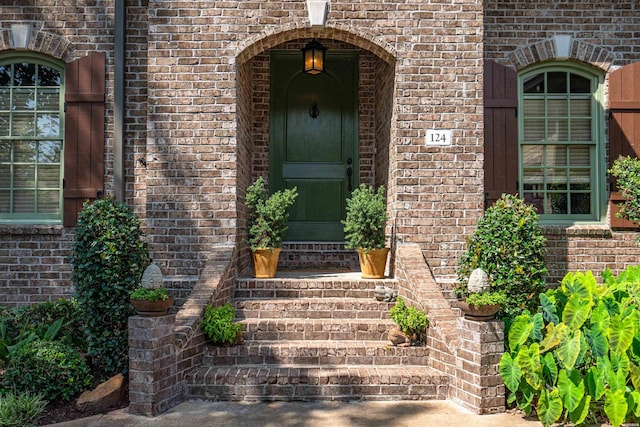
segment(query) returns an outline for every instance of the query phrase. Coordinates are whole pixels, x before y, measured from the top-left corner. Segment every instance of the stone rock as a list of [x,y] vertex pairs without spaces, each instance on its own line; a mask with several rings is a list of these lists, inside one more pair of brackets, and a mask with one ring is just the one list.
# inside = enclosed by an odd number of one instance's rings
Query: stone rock
[[78,411],[85,412],[104,412],[110,408],[115,407],[119,403],[122,396],[124,377],[122,373],[119,373],[99,385],[93,390],[87,391],[81,394],[76,403],[75,407]]
[[482,269],[478,268],[473,270],[469,278],[468,285],[468,289],[469,293],[480,293],[485,292],[490,290],[491,284],[488,276]]
[[394,346],[404,347],[406,346],[410,346],[412,342],[416,340],[417,338],[415,334],[413,336],[409,336],[400,330],[399,327],[393,327],[388,333],[388,338]]
[[151,263],[144,271],[141,280],[141,286],[144,288],[153,289],[157,289],[163,287],[163,276],[162,272],[160,268],[157,264]]

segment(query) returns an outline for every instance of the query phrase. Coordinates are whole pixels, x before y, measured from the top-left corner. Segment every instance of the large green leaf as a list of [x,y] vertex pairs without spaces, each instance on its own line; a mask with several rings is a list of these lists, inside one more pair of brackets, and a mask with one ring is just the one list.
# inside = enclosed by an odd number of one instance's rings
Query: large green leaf
[[620,426],[625,420],[627,412],[628,406],[623,390],[618,390],[614,392],[608,389],[605,393],[605,399],[604,410],[610,423],[615,427]]
[[539,419],[544,426],[547,427],[556,422],[562,414],[563,409],[563,405],[557,389],[553,389],[550,393],[547,389],[543,389],[539,398],[537,411]]
[[632,342],[635,332],[634,321],[631,317],[622,318],[619,316],[612,316],[610,324],[606,331],[608,336],[611,351],[620,354],[628,349]]
[[530,336],[534,341],[539,342],[543,339],[542,331],[544,327],[544,321],[542,313],[537,313],[531,317],[532,328]]
[[543,362],[543,377],[547,384],[550,385],[555,386],[557,380],[558,374],[558,369],[554,358],[553,353],[549,352],[545,354],[542,360]]
[[530,316],[524,314],[519,316],[518,316],[512,324],[509,331],[509,345],[511,351],[515,351],[519,345],[524,344],[528,339],[534,325],[530,321]]
[[640,417],[640,392],[639,392],[635,390],[631,391],[630,396],[633,402],[633,407],[631,412],[632,412],[635,417]]
[[558,391],[564,405],[567,409],[570,412],[574,411],[584,397],[585,389],[584,383],[580,380],[575,384],[568,376],[566,370],[560,370],[558,377]]
[[556,312],[555,297],[551,297],[546,294],[540,294],[540,301],[542,309],[542,313],[546,321],[552,323],[556,324],[560,322],[560,320]]
[[592,354],[594,358],[602,357],[608,354],[609,350],[608,342],[603,329],[596,324],[593,324],[591,329],[585,330],[586,338],[591,349]]
[[569,414],[571,422],[575,425],[579,425],[583,423],[589,413],[589,409],[591,400],[591,395],[585,395],[576,408],[576,409]]
[[630,376],[633,387],[636,390],[640,390],[640,368],[634,363],[630,363]]
[[529,346],[522,346],[515,359],[515,361],[522,371],[524,378],[534,389],[538,390],[543,386],[542,371],[542,365],[538,343],[533,343]]
[[568,295],[576,295],[578,298],[583,299],[591,300],[593,292],[597,286],[597,282],[591,271],[587,271],[586,273],[578,272],[571,274],[567,274],[563,280],[561,286],[562,290]]
[[597,325],[601,330],[605,331],[609,327],[610,321],[610,315],[604,302],[600,301],[595,308],[591,311],[590,323],[593,325]]
[[585,381],[587,385],[588,391],[594,401],[600,400],[605,391],[605,382],[604,373],[594,366],[589,369],[585,377]]
[[577,294],[572,294],[569,298],[562,313],[562,321],[572,330],[579,330],[589,316],[593,304],[590,299],[584,298]]
[[573,333],[573,337],[572,337],[561,342],[556,351],[556,355],[558,359],[561,363],[565,369],[569,370],[569,371],[573,369],[580,353],[581,349],[581,333],[579,329]]
[[549,323],[546,328],[546,332],[545,336],[540,344],[540,348],[541,352],[545,352],[551,350],[562,342],[568,339],[569,331],[568,327],[563,323],[555,324]]
[[520,381],[522,376],[522,372],[519,366],[515,362],[509,353],[504,353],[501,359],[499,366],[499,371],[502,378],[505,384],[510,391],[514,393],[519,389]]

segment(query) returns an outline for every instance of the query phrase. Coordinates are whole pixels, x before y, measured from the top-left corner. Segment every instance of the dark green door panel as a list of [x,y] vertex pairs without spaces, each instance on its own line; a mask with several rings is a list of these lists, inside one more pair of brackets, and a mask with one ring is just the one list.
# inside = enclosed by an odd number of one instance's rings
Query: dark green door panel
[[[358,143],[357,136],[357,55],[353,53],[326,53],[327,72],[317,75],[309,75],[301,72],[301,53],[288,51],[274,51],[271,57],[270,155],[270,186],[272,191],[298,186],[299,197],[291,211],[287,240],[342,241],[344,237],[340,220],[344,218],[345,200],[349,194],[349,189],[357,186],[358,161],[357,156]],[[353,171],[350,178],[347,172],[349,167]]]

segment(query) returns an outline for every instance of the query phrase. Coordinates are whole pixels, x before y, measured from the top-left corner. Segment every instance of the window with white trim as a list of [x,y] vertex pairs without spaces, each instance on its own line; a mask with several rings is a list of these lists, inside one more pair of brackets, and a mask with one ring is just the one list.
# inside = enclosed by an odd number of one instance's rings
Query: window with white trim
[[0,59],[0,222],[33,223],[60,223],[62,218],[63,116],[63,69],[60,65],[38,58],[27,56],[23,57]]
[[601,77],[581,67],[552,65],[540,67],[520,75],[519,81],[519,191],[525,201],[536,206],[541,222],[593,222],[601,220],[603,193],[603,114],[601,106]]

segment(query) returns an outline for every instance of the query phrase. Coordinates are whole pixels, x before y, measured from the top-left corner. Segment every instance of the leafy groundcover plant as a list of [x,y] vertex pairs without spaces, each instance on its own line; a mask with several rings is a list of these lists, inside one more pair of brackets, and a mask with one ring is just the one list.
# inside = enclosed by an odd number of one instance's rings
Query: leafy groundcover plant
[[640,419],[640,381],[640,312],[640,267],[630,267],[616,278],[607,269],[602,275],[604,284],[598,285],[592,272],[567,274],[559,287],[540,295],[541,310],[534,314],[525,311],[514,319],[508,334],[508,351],[503,354],[500,364],[500,373],[510,393],[508,403],[514,403],[528,414],[534,410],[544,426],[559,422],[570,422],[576,425],[600,422],[605,418],[614,426]]
[[216,307],[208,305],[205,309],[204,317],[201,324],[202,329],[206,337],[215,344],[228,345],[235,343],[238,340],[243,328],[242,324],[234,323],[235,313],[235,309],[228,301],[225,305]]

